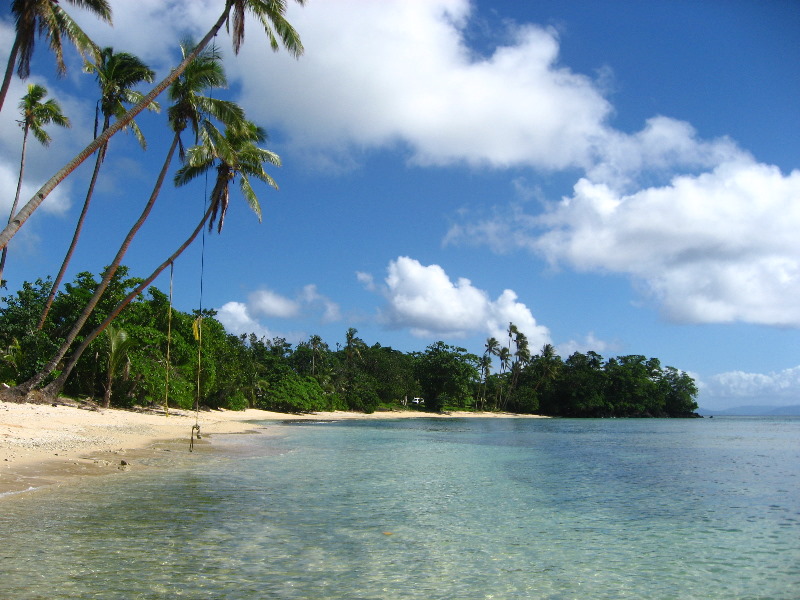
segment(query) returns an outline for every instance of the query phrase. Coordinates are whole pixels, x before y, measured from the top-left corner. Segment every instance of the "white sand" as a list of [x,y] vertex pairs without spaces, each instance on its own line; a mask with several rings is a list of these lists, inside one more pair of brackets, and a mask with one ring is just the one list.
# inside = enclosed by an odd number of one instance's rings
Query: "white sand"
[[417,411],[381,412],[369,414],[343,412],[291,415],[250,409],[245,411],[202,411],[197,415],[190,411],[170,410],[169,416],[153,412],[140,412],[111,409],[90,410],[61,405],[57,406],[0,402],[0,496],[48,485],[66,483],[76,476],[115,473],[138,467],[132,455],[156,451],[156,444],[179,439],[187,451],[193,425],[199,423],[204,445],[216,434],[242,433],[258,429],[251,421],[299,419],[326,420],[431,417],[516,417],[501,413],[451,413],[447,415],[434,415]]

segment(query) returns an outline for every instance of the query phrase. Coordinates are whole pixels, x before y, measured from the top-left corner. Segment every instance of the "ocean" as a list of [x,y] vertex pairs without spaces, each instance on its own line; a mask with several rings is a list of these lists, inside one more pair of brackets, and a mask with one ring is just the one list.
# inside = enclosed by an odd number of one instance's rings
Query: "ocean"
[[270,435],[215,436],[213,452],[172,451],[169,458],[150,458],[151,468],[5,498],[0,505],[0,598],[17,599],[364,599],[800,599],[800,418],[717,417],[691,420],[429,419],[262,423]]

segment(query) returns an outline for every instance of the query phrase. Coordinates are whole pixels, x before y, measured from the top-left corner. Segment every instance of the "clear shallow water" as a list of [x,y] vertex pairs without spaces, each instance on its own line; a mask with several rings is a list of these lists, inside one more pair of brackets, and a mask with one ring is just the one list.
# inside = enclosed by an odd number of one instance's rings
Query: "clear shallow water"
[[4,499],[0,506],[0,598],[65,598],[320,599],[725,598],[798,598],[800,587],[800,418],[716,418],[700,420],[529,420],[495,419],[372,421],[278,426],[282,437],[236,436],[239,456],[185,455],[176,466],[87,481],[77,486]]

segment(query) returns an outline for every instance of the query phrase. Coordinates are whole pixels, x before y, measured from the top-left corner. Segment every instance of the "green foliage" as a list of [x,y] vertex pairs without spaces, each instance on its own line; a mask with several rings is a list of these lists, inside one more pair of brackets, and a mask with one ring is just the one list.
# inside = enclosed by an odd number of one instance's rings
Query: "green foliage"
[[478,366],[479,360],[477,356],[467,353],[465,349],[448,345],[440,341],[428,346],[425,352],[416,354],[415,373],[425,399],[425,405],[428,410],[439,412],[447,405],[457,408],[470,408],[474,401],[472,394],[475,382],[479,380]]
[[284,376],[268,387],[257,407],[269,410],[291,413],[313,412],[328,409],[325,396],[317,381],[311,377],[298,375],[292,372],[287,372]]
[[[374,411],[379,407],[400,407],[406,398],[423,397],[427,411],[493,409],[568,417],[691,417],[696,409],[697,386],[689,375],[672,367],[662,368],[657,359],[634,355],[605,359],[595,352],[575,353],[563,361],[548,344],[534,357],[528,353],[525,337],[510,325],[514,353],[491,338],[483,358],[440,341],[428,346],[424,352],[405,353],[377,344],[369,348],[351,327],[346,333],[344,346],[334,352],[316,335],[294,348],[283,337],[269,339],[228,334],[211,309],[186,313],[171,309],[167,295],[152,287],[146,297],[141,296],[120,313],[107,337],[96,338],[79,362],[64,388],[68,394],[98,398],[109,387],[109,364],[113,378],[111,404],[118,406],[163,404],[167,398],[169,406],[189,409],[195,406],[239,410],[251,407],[290,413],[330,410]],[[25,282],[19,291],[0,300],[0,379],[10,384],[24,381],[47,361],[98,282],[90,273],[81,273],[57,297],[43,331],[36,331],[36,323],[50,286],[48,281]],[[121,266],[92,320],[98,323],[139,280],[127,277],[127,269]],[[124,352],[111,362],[109,341],[114,331],[128,334]],[[500,358],[501,372],[491,373],[491,357]]]
[[33,283],[25,282],[15,294],[1,298],[2,308],[0,312],[0,346],[4,351],[0,376],[5,383],[18,383],[31,377],[45,364],[60,342],[58,335],[53,332],[37,331],[37,318],[43,307],[52,282],[49,278],[45,280],[38,279]]

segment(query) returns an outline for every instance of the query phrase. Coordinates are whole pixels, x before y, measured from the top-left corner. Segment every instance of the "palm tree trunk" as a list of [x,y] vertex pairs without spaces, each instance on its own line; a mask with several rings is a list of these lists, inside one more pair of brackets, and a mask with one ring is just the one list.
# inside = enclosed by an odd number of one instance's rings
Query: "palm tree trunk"
[[[12,221],[17,208],[21,192],[21,187],[24,173],[26,149],[29,130],[29,124],[26,120],[24,128],[23,140],[18,181],[15,198],[10,211],[8,223]],[[7,255],[8,248],[4,247],[0,256],[0,284],[2,284],[2,278]]]
[[64,357],[100,300],[111,281],[135,236],[148,217],[159,194],[179,141],[179,134],[175,133],[172,143],[151,195],[140,216],[129,231],[112,262],[106,269],[102,278],[89,301],[76,321],[60,348],[40,372],[23,385],[29,390],[35,388],[52,373]]
[[[102,146],[98,152],[94,169],[83,207],[81,212],[69,247],[56,278],[52,286],[37,326],[37,330],[42,331],[45,321],[72,257],[82,230],[83,225],[85,220],[99,174],[100,167],[104,159],[107,146]],[[109,122],[109,116],[105,116],[104,130]]]
[[0,110],[1,110],[8,91],[16,62],[20,45],[20,41],[18,36],[15,36],[15,39],[11,49],[4,77],[0,91]]
[[[111,311],[109,315],[97,328],[87,335],[72,355],[59,376],[42,390],[47,396],[57,396],[63,388],[66,381],[83,353],[91,343],[119,314],[125,308],[155,280],[158,275],[172,263],[195,239],[207,222],[214,208],[211,204],[199,223],[187,240],[148,277]],[[41,380],[34,385],[29,385],[32,380],[23,384],[23,391],[29,391],[39,384]]]
[[226,22],[233,0],[226,0],[224,10],[214,25],[200,42],[168,76],[164,79],[137,104],[102,133],[74,158],[48,180],[26,204],[0,234],[0,248],[4,248],[26,221],[58,184],[68,176],[93,153],[104,144],[143,110],[175,80],[182,74],[186,67],[208,44]]
[[103,407],[109,409],[112,392],[113,376],[111,369],[109,367],[109,372],[107,378],[107,380],[104,392]]

